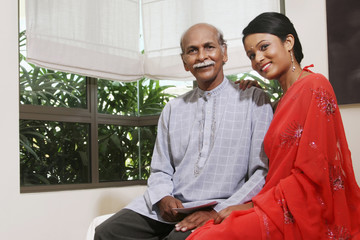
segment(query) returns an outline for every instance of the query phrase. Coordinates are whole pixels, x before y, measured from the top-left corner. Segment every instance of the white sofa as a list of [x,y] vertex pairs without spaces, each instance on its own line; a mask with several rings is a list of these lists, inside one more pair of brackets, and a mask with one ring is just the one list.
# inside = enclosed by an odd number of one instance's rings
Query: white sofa
[[96,227],[109,218],[113,215],[115,214],[113,212],[112,214],[108,214],[99,216],[93,219],[93,221],[91,222],[87,232],[86,239],[87,240],[92,240],[94,239],[95,229]]

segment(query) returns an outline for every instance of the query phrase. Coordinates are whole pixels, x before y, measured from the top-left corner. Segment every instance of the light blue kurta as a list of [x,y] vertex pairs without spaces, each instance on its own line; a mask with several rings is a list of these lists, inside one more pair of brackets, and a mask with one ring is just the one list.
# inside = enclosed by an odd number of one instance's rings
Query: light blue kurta
[[214,209],[219,211],[231,205],[243,203],[249,200],[258,193],[264,184],[268,166],[268,160],[263,150],[263,140],[273,115],[270,103],[264,92],[260,89],[254,87],[243,91],[231,81],[225,78],[219,86],[210,91],[203,91],[197,88],[179,97],[168,102],[163,110],[159,120],[157,137],[151,165],[151,174],[148,180],[148,187],[144,195],[136,199],[126,207],[153,219],[165,222],[160,216],[156,203],[164,197],[170,195],[182,201],[185,208],[215,200],[219,202]]

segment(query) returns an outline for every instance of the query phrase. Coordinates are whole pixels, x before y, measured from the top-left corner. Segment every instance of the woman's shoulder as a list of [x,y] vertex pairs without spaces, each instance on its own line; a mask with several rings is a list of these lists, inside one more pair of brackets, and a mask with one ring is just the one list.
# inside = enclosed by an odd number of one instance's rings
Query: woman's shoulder
[[328,88],[332,89],[331,83],[329,81],[325,76],[319,73],[312,73],[304,77],[303,82],[303,84],[309,86],[313,89],[321,88],[325,88],[328,89]]

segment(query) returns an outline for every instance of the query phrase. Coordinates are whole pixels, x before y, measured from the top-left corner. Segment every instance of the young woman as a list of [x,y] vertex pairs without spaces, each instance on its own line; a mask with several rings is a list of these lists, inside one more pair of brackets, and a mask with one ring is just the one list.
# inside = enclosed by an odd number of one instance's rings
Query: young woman
[[265,151],[269,159],[269,171],[264,188],[251,202],[245,205],[232,206],[219,212],[219,217],[194,231],[188,239],[192,240],[225,239],[337,239],[360,239],[360,189],[356,182],[352,166],[351,155],[347,144],[342,121],[334,92],[329,82],[323,75],[311,72],[307,67],[301,68],[300,63],[303,57],[302,48],[296,32],[293,25],[287,17],[278,13],[263,13],[256,17],[243,31],[243,41],[246,53],[252,64],[252,68],[265,78],[280,81],[284,94],[278,105],[272,122],[264,140]]

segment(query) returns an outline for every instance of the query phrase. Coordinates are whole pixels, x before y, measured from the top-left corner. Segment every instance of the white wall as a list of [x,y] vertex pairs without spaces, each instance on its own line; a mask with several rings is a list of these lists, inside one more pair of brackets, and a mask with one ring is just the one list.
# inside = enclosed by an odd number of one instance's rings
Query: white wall
[[91,220],[96,216],[116,211],[123,207],[136,196],[140,195],[144,192],[145,186],[126,187],[118,189],[114,188],[87,190],[24,194],[20,194],[19,179],[19,141],[18,136],[19,110],[18,81],[18,28],[17,24],[18,12],[17,0],[2,0],[0,4],[0,27],[1,31],[0,38],[0,59],[1,85],[0,100],[3,114],[0,119],[0,130],[1,134],[0,143],[1,162],[2,170],[0,174],[0,239],[17,240],[23,239],[36,240],[78,240],[85,239],[87,228]]
[[[117,188],[43,193],[25,194],[20,194],[19,185],[19,158],[18,129],[19,114],[18,101],[18,59],[17,0],[2,0],[0,4],[0,27],[2,31],[0,35],[0,56],[1,88],[0,99],[3,114],[0,120],[0,130],[1,134],[0,147],[2,171],[0,175],[0,233],[1,239],[12,240],[28,239],[41,240],[77,240],[84,239],[88,225],[93,217],[115,211],[121,208],[136,196],[141,194],[144,190],[144,186]],[[305,58],[304,64],[313,63],[317,66],[313,70],[324,73],[327,77],[327,69],[325,9],[325,0],[320,1],[306,0],[301,1],[295,0],[286,0],[286,11],[297,27],[304,47]],[[360,148],[356,147],[356,143],[360,142],[360,129],[358,124],[360,116],[360,104],[341,108],[350,147],[352,151],[359,183],[359,176]]]
[[[285,0],[285,8],[286,14],[292,21],[297,31],[303,47],[304,58],[302,62],[302,67],[313,63],[315,67],[310,70],[321,73],[327,77],[328,77],[327,40],[326,21],[326,0],[309,0]],[[353,165],[355,172],[357,181],[360,185],[360,150],[359,146],[360,138],[360,104],[354,104],[350,105],[343,105],[339,107],[342,115],[345,130],[350,150],[352,154]]]

